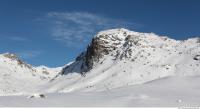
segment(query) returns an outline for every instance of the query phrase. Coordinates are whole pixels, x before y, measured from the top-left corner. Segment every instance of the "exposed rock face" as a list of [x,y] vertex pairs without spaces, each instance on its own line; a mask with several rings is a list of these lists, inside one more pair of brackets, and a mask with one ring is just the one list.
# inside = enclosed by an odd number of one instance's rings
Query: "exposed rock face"
[[[93,68],[94,63],[97,62],[95,63],[99,62],[100,57],[101,58],[105,55],[109,54],[110,48],[106,47],[105,44],[107,42],[105,42],[98,37],[96,37],[92,39],[91,44],[89,44],[86,51],[82,53],[76,58],[76,62],[74,63],[79,64],[81,65],[79,65],[80,69],[79,73],[83,74]],[[68,66],[67,66],[63,69],[62,74],[66,73],[66,70],[70,71],[68,72],[72,72],[76,69],[75,68],[71,68],[72,66],[72,65]],[[67,70],[70,69],[72,70]],[[74,64],[73,62],[72,64]]]
[[[109,53],[117,48],[117,45],[121,44],[122,39],[120,39],[116,36],[112,34],[100,33],[93,38],[91,42],[88,46],[85,52],[82,53],[77,57],[75,62],[65,67],[61,73],[63,74],[67,74],[69,72],[78,72],[82,74],[89,71],[93,68],[94,64],[99,62],[99,61],[104,55],[108,55]],[[76,68],[74,67],[75,65],[76,67]]]
[[[85,52],[81,53],[76,59],[75,62],[67,66],[62,70],[61,74],[65,74],[69,73],[76,72],[83,74],[86,72],[90,71],[93,68],[94,64],[99,62],[101,58],[102,58],[106,55],[109,55],[112,51],[116,52],[111,54],[117,59],[120,58],[120,59],[130,57],[130,56],[132,52],[130,48],[131,46],[140,44],[138,43],[139,40],[137,36],[131,35],[126,32],[129,30],[123,29],[118,29],[116,33],[116,30],[114,33],[105,31],[100,32],[93,38],[91,42],[88,46]],[[116,49],[122,46],[123,46],[126,50],[122,53],[118,50]]]
[[[130,48],[131,47],[138,44],[138,37],[133,35],[128,35],[127,30],[125,29],[118,29],[118,33],[111,33],[101,32],[98,34],[93,38],[91,43],[88,47],[85,56],[85,61],[87,68],[86,72],[87,71],[93,68],[94,63],[98,63],[103,56],[108,55],[112,52],[116,52],[114,57],[116,58],[120,58],[120,59],[124,58],[128,58],[128,55],[131,55],[132,52]],[[120,51],[116,49],[120,47],[121,46],[123,46],[125,49],[123,53],[119,54],[120,52]]]
[[200,60],[200,55],[196,55],[196,57],[195,55],[193,59],[196,60]]
[[6,57],[14,60],[19,58],[14,54],[8,53],[7,53],[3,55],[5,56],[3,57]]
[[99,62],[100,58],[101,58],[105,55],[108,55],[112,48],[115,48],[115,46],[106,46],[107,43],[110,43],[108,42],[100,39],[102,38],[106,38],[108,36],[99,36],[101,37],[97,37],[93,38],[91,43],[87,48],[86,54],[85,55],[85,59],[86,65],[88,69],[88,70],[92,69],[92,68],[94,64],[94,62]]
[[92,41],[90,45],[88,46],[85,56],[85,60],[86,58],[85,62],[86,66],[87,66],[88,70],[92,68],[94,60],[96,62],[98,62],[100,57],[102,56],[101,53],[103,49],[101,45],[100,44],[99,38],[94,38],[96,39],[92,39]]

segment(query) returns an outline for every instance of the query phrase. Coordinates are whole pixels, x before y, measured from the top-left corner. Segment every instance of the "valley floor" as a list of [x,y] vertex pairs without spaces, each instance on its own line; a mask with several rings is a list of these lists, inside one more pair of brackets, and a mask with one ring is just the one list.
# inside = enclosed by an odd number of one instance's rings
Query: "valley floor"
[[82,92],[60,93],[56,93],[46,94],[46,98],[27,98],[27,96],[0,96],[0,106],[3,107],[59,107],[68,107],[66,106],[73,107],[115,107],[156,107],[180,107],[200,106],[200,77],[169,77],[162,79],[153,81],[145,84],[139,85],[129,86],[121,88],[109,90],[101,92]]

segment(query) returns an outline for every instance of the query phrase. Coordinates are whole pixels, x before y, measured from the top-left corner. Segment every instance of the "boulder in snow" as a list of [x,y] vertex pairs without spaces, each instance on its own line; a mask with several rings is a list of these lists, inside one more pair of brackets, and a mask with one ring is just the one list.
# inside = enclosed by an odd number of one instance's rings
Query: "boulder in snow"
[[27,98],[45,98],[47,97],[43,94],[34,94],[29,97]]
[[196,55],[196,57],[195,55],[193,59],[196,60],[200,60],[200,55]]

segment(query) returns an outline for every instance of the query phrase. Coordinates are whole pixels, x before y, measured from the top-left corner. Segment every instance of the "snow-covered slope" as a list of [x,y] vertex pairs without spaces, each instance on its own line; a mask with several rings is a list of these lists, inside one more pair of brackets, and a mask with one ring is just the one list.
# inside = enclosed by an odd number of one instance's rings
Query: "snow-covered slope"
[[102,31],[97,34],[92,40],[85,51],[80,54],[74,61],[68,64],[63,68],[49,68],[44,66],[34,67],[30,65],[25,63],[18,58],[14,55],[9,53],[0,55],[0,95],[35,93],[36,92],[42,93],[51,92],[60,92],[83,91],[103,91],[112,89],[122,87],[149,82],[155,80],[166,77],[173,76],[196,76],[200,75],[200,38],[193,38],[186,40],[177,40],[171,39],[165,36],[159,36],[153,33],[142,33],[136,32],[121,28],[122,29],[114,29]]
[[0,95],[22,94],[34,92],[38,89],[37,87],[46,83],[54,76],[55,76],[60,68],[54,69],[52,69],[44,67],[41,66],[41,67],[36,68],[28,64],[27,64],[18,58],[16,55],[8,53],[4,53],[6,54],[0,54]]
[[200,47],[199,38],[194,38],[182,41],[175,40],[164,36],[159,36],[153,33],[142,33],[130,31],[122,28],[123,29],[113,29],[99,32],[92,40],[92,42],[88,45],[87,50],[80,54],[73,63],[71,63],[64,68],[54,79],[45,86],[46,92],[52,92],[56,91],[61,92],[69,92],[78,90],[85,91],[100,91],[112,89],[114,88],[132,85],[139,84],[147,82],[161,78],[171,76],[195,76],[200,75]]
[[200,76],[196,77],[172,77],[164,78],[140,85],[136,85],[123,87],[114,89],[108,91],[94,92],[80,92],[80,91],[68,93],[55,93],[45,94],[46,98],[42,99],[38,98],[27,98],[27,96],[0,96],[0,107],[65,107],[120,107],[200,107],[200,97],[199,88]]

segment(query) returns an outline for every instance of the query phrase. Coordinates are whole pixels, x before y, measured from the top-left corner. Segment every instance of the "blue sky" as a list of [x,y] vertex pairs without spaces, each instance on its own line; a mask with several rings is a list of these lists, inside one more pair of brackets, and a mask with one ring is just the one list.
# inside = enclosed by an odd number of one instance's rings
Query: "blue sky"
[[153,32],[159,35],[166,35],[175,39],[186,39],[190,37],[199,36],[200,34],[200,11],[200,0],[0,0],[0,53],[9,52],[17,54],[27,62],[36,66],[39,65],[46,65],[52,67],[61,66],[71,61],[80,53],[84,50],[91,39],[96,32],[104,29],[124,27],[134,31],[145,32]]

